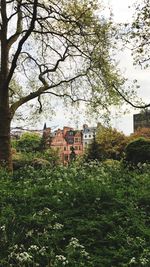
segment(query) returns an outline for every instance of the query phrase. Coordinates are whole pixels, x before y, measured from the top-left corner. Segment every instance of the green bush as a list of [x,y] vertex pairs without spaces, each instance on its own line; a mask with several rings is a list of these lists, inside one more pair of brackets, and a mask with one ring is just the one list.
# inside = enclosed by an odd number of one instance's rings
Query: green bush
[[150,140],[148,139],[143,138],[139,138],[131,142],[126,146],[125,153],[125,160],[128,162],[135,164],[141,163],[150,162]]
[[34,152],[38,151],[40,146],[41,140],[41,138],[39,134],[33,133],[29,133],[27,132],[23,134],[22,135],[16,142],[15,140],[15,146],[18,151],[27,152]]
[[18,152],[14,151],[12,154],[13,162],[14,169],[16,170],[25,166],[33,166],[36,168],[43,168],[44,166],[51,167],[58,165],[59,161],[58,151],[51,149],[49,149],[42,152]]

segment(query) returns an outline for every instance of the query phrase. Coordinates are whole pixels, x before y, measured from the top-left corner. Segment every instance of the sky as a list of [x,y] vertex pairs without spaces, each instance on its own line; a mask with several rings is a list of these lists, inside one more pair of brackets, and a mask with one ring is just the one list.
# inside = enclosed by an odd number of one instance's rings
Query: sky
[[[144,102],[148,103],[149,99],[149,84],[150,82],[149,69],[143,70],[139,67],[137,66],[133,66],[133,61],[131,56],[131,52],[127,49],[124,53],[120,53],[119,57],[120,63],[119,61],[120,68],[125,77],[127,77],[130,82],[131,80],[131,82],[135,79],[137,79],[140,86],[140,88],[138,91],[138,95]],[[132,17],[133,11],[132,6],[135,2],[135,0],[108,0],[108,1],[112,7],[114,16],[114,21],[117,22],[130,22],[132,21]],[[138,111],[140,110],[131,109],[130,107],[130,113],[125,116],[123,116],[118,120],[114,121],[114,126],[120,130],[122,130],[125,134],[129,134],[134,131],[133,130],[133,114],[140,112]],[[131,6],[131,8],[127,7]],[[106,0],[104,0],[105,3]]]
[[[149,70],[142,70],[138,67],[134,67],[131,55],[129,50],[126,51],[118,55],[119,66],[123,75],[132,83],[133,79],[137,79],[140,86],[140,88],[138,92],[138,96],[142,98],[145,101],[149,100],[149,85],[150,79]],[[112,9],[113,14],[113,18],[116,23],[127,22],[132,22],[132,15],[133,9],[129,8],[136,0],[103,0],[105,5],[109,5]],[[91,126],[94,126],[91,124],[96,124],[96,122],[89,122],[82,116],[77,116],[78,112],[74,111],[71,117],[65,110],[61,109],[56,112],[56,116],[54,116],[52,120],[47,122],[49,126],[62,128],[65,125],[81,128],[83,123],[87,123]],[[128,113],[112,120],[112,126],[123,132],[128,135],[133,132],[133,114],[140,112],[128,106]],[[77,119],[72,121],[72,117],[77,117]],[[115,114],[115,111],[112,113]],[[117,109],[116,112],[117,114]]]

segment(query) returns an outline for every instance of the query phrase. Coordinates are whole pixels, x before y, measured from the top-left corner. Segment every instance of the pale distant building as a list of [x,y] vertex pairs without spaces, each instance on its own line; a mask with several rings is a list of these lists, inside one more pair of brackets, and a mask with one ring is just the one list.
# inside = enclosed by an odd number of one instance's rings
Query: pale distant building
[[134,132],[139,128],[150,128],[150,110],[147,110],[138,114],[134,114],[133,116]]
[[83,126],[83,149],[86,149],[92,142],[96,133],[96,129],[98,128],[94,127],[88,127],[87,123],[86,125],[85,123]]

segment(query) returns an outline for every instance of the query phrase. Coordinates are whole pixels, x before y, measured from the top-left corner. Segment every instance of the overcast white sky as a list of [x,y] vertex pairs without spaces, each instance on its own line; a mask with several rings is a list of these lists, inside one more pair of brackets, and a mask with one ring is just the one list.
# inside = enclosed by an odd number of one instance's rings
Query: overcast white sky
[[[128,51],[120,55],[120,66],[121,70],[127,78],[131,81],[135,79],[137,79],[140,86],[140,89],[138,90],[138,94],[143,100],[144,101],[148,103],[150,101],[149,86],[150,80],[149,69],[143,70],[139,67],[137,67],[133,66],[133,62],[130,53],[129,49]],[[135,4],[135,0],[121,0],[123,1],[117,0],[109,0],[108,1],[112,7],[114,15],[114,21],[119,22],[128,22],[132,21],[132,13],[133,11],[132,6],[134,2]],[[133,113],[137,113],[140,111],[131,109],[131,113],[125,116],[121,117],[119,121],[117,119],[115,122],[115,127],[127,134],[131,133],[133,130]],[[107,0],[104,0],[104,2],[107,1]],[[131,6],[131,8],[127,7]]]
[[107,3],[108,6],[108,4],[112,7],[114,16],[114,20],[117,22],[127,22],[131,21],[132,15],[132,11],[131,7],[130,9],[127,7],[132,6],[132,4],[136,1],[134,0],[103,0],[104,4]]

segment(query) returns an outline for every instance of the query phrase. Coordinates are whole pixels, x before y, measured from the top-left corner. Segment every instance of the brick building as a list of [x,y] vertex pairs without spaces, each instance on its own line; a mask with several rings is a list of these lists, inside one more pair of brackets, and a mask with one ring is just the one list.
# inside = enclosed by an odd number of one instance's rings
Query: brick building
[[51,144],[50,146],[54,148],[54,149],[58,149],[58,151],[60,158],[61,162],[62,162],[65,164],[69,162],[71,158],[72,149],[73,147],[74,152],[76,157],[82,155],[83,153],[83,148],[82,135],[82,131],[74,130],[73,128],[69,127],[65,127],[61,130],[62,129],[59,129],[52,133]]

